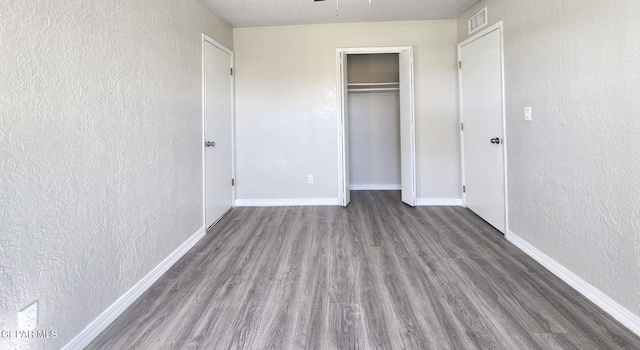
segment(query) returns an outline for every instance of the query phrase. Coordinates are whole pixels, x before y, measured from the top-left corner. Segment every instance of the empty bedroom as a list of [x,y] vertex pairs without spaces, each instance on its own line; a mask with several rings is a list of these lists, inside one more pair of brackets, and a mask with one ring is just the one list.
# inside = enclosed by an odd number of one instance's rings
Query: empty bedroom
[[640,349],[640,102],[640,26],[638,1],[545,0],[272,0],[69,1],[4,0],[0,8],[0,349]]

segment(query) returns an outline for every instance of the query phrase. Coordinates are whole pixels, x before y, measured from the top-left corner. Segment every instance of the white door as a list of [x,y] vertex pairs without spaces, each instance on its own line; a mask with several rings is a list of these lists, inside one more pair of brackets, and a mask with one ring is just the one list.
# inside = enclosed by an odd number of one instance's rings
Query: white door
[[204,47],[205,52],[204,63],[204,81],[205,159],[205,226],[209,227],[219,220],[232,206],[233,197],[232,176],[232,95],[231,54],[209,42],[205,40]]
[[413,87],[414,83],[413,62],[413,55],[411,50],[407,50],[399,53],[399,83],[400,105],[401,170],[401,193],[402,201],[407,204],[412,206],[416,206],[415,149],[415,127],[414,104]]
[[491,32],[475,40],[461,46],[460,51],[461,66],[460,71],[463,132],[463,155],[465,198],[466,206],[504,234],[506,225],[505,200],[504,146],[503,133],[502,68],[500,29]]
[[347,54],[344,52],[340,52],[338,58],[340,61],[340,75],[339,80],[342,84],[342,96],[338,96],[341,100],[339,104],[341,111],[341,121],[342,125],[341,130],[342,133],[341,138],[343,145],[342,149],[343,155],[342,153],[343,160],[342,171],[343,185],[342,183],[343,199],[342,206],[347,206],[350,202],[350,176],[349,167],[350,163],[349,152],[349,144],[347,136],[348,134],[348,113],[349,109],[347,64]]

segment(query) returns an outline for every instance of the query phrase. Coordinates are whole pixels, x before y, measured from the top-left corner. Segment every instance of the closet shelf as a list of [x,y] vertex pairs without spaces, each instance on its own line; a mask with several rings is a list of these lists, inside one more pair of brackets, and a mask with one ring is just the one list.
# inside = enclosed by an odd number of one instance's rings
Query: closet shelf
[[348,83],[348,92],[362,92],[385,91],[399,91],[399,82],[385,82],[381,83]]

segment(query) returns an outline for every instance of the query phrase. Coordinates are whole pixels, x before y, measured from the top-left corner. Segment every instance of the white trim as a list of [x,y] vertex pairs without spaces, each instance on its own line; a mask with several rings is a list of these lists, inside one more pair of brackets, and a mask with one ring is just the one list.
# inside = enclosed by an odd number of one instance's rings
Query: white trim
[[462,42],[457,47],[458,80],[459,112],[459,136],[460,147],[461,175],[461,181],[460,185],[461,197],[463,206],[466,206],[466,195],[464,190],[465,184],[466,175],[465,162],[464,143],[463,122],[463,100],[462,89],[461,54],[461,48]]
[[267,207],[290,206],[339,206],[340,204],[338,198],[301,198],[299,199],[238,199],[234,202],[236,207]]
[[338,48],[337,51],[340,52],[344,52],[347,54],[369,54],[392,53],[399,53],[405,51],[411,50],[414,48],[411,46],[398,46],[396,47],[371,47],[349,48]]
[[[399,63],[402,59],[402,55],[406,53],[409,55],[410,63],[410,88],[408,92],[409,96],[409,107],[410,139],[410,149],[411,187],[411,196],[409,200],[405,202],[406,196],[402,196],[403,202],[415,207],[417,200],[417,167],[416,136],[415,104],[415,66],[413,52],[412,48],[403,52],[399,53]],[[401,88],[400,89],[400,96],[403,95]],[[400,72],[401,76],[402,72]]]
[[352,184],[354,183],[350,184],[350,189],[358,191],[363,190],[377,190],[379,191],[390,190],[394,191],[401,190],[401,184]]
[[346,187],[348,183],[346,180],[347,163],[345,159],[347,149],[346,136],[343,134],[345,129],[344,123],[345,119],[344,111],[345,103],[344,99],[345,95],[344,88],[345,83],[343,76],[346,67],[343,71],[342,65],[346,62],[343,52],[336,50],[336,71],[337,93],[336,97],[337,105],[337,124],[338,146],[338,185],[338,199],[341,206],[348,206],[347,199],[350,199],[350,189]]
[[202,169],[202,206],[203,210],[202,223],[203,227],[207,227],[206,220],[206,159],[205,154],[206,154],[204,146],[206,141],[206,104],[205,106],[206,98],[206,52],[205,43],[210,38],[203,33],[202,36],[201,51],[201,80],[202,88],[201,86],[202,96],[202,124],[201,126],[202,130],[201,147]]
[[82,349],[87,346],[118,317],[132,304],[170,268],[196,244],[199,240],[205,236],[206,230],[202,227],[179,247],[144,277],[103,312],[66,345],[61,349],[68,350]]
[[418,198],[416,206],[462,206],[462,200],[455,198]]
[[508,173],[508,159],[507,155],[508,145],[508,139],[506,125],[506,99],[505,68],[504,39],[503,22],[499,21],[495,25],[489,26],[489,30],[495,26],[499,31],[501,68],[500,72],[501,76],[502,94],[502,111],[503,133],[502,137],[503,151],[503,161],[504,167],[503,171],[504,183],[504,199],[505,205],[504,209],[505,213],[505,235],[509,230],[509,218]]
[[[503,164],[504,168],[503,171],[504,179],[503,190],[504,188],[505,234],[509,229],[509,220],[508,181],[508,171],[507,156],[508,140],[506,130],[506,101],[504,63],[504,45],[503,22],[499,21],[465,40],[457,45],[457,52],[458,62],[461,62],[461,48],[466,45],[484,36],[497,30],[500,38],[501,82],[502,88],[501,96],[502,102],[502,124]],[[464,151],[464,132],[460,128],[461,170],[461,189],[465,186],[466,172],[464,162],[465,162]],[[459,101],[460,121],[461,125],[464,123],[461,67],[458,72]],[[462,191],[462,205],[466,207],[466,194]]]
[[234,182],[232,189],[232,202],[231,200],[232,209],[235,202],[236,196],[236,154],[235,113],[235,78],[236,74],[235,67],[235,57],[233,52],[231,50],[230,57],[230,64],[232,72],[231,79],[231,133],[231,142],[232,154],[231,159],[232,165],[231,163],[232,178]]
[[[235,142],[235,80],[234,53],[229,49],[206,34],[202,33],[202,42],[201,46],[202,50],[201,58],[202,62],[202,73],[201,77],[202,91],[202,138],[201,142],[202,148],[202,189],[203,219],[202,217],[203,226],[207,227],[206,218],[206,164],[205,149],[204,145],[206,141],[206,108],[205,104],[206,100],[206,55],[205,42],[211,44],[222,51],[230,55],[230,69],[234,72],[231,76],[231,153],[232,151],[231,160],[231,178],[236,179],[235,158],[236,151]],[[231,203],[232,207],[235,202],[236,194],[236,186],[232,186],[232,198]],[[221,219],[224,215],[214,221],[214,224]]]
[[532,245],[516,235],[512,231],[507,231],[506,239],[551,272],[577,291],[630,330],[640,336],[640,317],[636,315],[612,299],[604,293],[571,271],[542,252]]
[[230,55],[233,55],[233,51],[229,49],[214,39],[203,33],[202,35],[202,39],[205,41],[206,41],[215,46],[226,53]]
[[415,113],[415,63],[413,60],[413,46],[399,46],[395,47],[371,47],[349,48],[336,48],[337,94],[337,125],[338,130],[337,134],[338,138],[338,197],[339,205],[346,206],[346,195],[345,190],[347,181],[345,169],[348,165],[344,156],[347,139],[347,133],[344,129],[344,124],[343,120],[348,117],[343,115],[344,103],[343,99],[345,82],[342,81],[341,66],[343,60],[342,55],[355,54],[368,54],[401,53],[407,51],[411,52],[412,64],[412,68],[411,72],[412,78],[410,96],[411,103],[410,110],[410,114],[412,133],[412,151],[413,185],[413,190],[412,197],[414,204],[417,202],[417,171],[416,160]]
[[503,21],[500,21],[466,39],[458,44],[458,48],[459,48],[479,39],[480,38],[494,31],[499,29],[502,33],[503,27]]

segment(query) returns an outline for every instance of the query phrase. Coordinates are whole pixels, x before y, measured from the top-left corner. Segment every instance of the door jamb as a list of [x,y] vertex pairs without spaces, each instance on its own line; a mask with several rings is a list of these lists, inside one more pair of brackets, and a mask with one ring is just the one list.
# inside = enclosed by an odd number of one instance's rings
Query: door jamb
[[[205,84],[206,72],[206,52],[205,47],[206,43],[211,44],[217,48],[230,55],[230,69],[232,70],[231,79],[231,141],[231,173],[232,180],[236,178],[235,141],[235,81],[234,58],[234,53],[229,49],[217,41],[203,33],[202,34],[202,93],[202,137],[201,141],[202,171],[202,204],[203,212],[202,221],[203,225],[207,230],[206,223],[206,168],[205,149],[204,145],[206,141],[205,129],[206,107],[206,88]],[[235,207],[236,195],[236,186],[232,186],[232,195],[231,208]],[[212,226],[219,221],[219,219],[214,222]]]
[[[461,62],[461,51],[462,47],[481,38],[482,37],[497,30],[499,33],[500,42],[501,78],[501,84],[502,90],[501,94],[502,110],[502,133],[503,155],[504,192],[505,210],[505,236],[509,229],[509,220],[508,183],[507,151],[508,143],[506,131],[506,115],[505,84],[504,61],[504,44],[503,21],[499,21],[461,42],[457,46],[457,54],[458,62]],[[458,72],[459,104],[460,116],[460,128],[461,172],[461,190],[466,183],[464,150],[464,134],[462,127],[464,120],[461,67],[459,65]],[[462,205],[466,208],[466,195],[464,191],[462,193]]]
[[[345,150],[347,139],[346,131],[344,127],[343,118],[349,117],[343,115],[342,110],[344,91],[343,90],[344,83],[341,79],[341,54],[371,54],[398,53],[406,51],[411,51],[413,56],[413,46],[399,46],[397,47],[372,47],[350,48],[336,48],[337,92],[337,103],[338,153],[338,199],[339,205],[344,206],[346,195],[343,190],[345,182],[349,180],[342,175],[346,173],[342,170],[348,165],[343,155]],[[410,91],[412,105],[410,114],[412,129],[412,155],[414,187],[413,199],[414,205],[417,203],[417,170],[415,144],[416,146],[415,127],[415,79],[412,83],[412,91]],[[415,62],[414,60],[413,69],[415,75]]]

